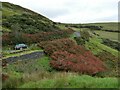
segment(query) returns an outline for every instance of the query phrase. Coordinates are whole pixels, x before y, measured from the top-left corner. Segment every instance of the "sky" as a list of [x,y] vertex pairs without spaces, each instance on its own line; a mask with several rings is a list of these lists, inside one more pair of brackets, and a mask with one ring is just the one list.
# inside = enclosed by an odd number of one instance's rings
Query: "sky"
[[50,19],[56,22],[69,23],[88,23],[105,22],[117,22],[118,20],[118,4],[119,0],[0,0],[1,1],[13,3],[29,9],[34,11],[45,16]]

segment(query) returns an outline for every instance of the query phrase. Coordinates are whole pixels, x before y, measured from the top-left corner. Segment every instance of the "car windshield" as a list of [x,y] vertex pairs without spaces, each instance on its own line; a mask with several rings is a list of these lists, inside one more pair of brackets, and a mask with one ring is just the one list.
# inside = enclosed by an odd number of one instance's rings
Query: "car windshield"
[[27,46],[24,44],[19,44],[17,45],[16,46],[16,47]]

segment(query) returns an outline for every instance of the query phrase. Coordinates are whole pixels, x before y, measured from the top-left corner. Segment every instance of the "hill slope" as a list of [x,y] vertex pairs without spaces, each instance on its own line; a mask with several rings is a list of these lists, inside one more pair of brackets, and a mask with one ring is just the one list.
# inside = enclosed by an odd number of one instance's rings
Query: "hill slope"
[[30,10],[24,8],[20,6],[16,5],[6,2],[2,2],[2,10],[3,16],[2,14],[3,18],[2,17],[3,25],[3,32],[10,32],[14,30],[18,30],[17,29],[22,32],[27,33],[34,33],[42,31],[53,31],[57,29],[59,29],[55,26],[54,22],[45,17]]

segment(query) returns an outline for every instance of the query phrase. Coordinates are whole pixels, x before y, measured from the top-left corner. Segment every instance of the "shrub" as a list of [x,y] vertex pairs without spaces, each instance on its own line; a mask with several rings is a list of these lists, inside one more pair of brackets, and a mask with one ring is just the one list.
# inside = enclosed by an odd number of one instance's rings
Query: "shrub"
[[3,45],[11,45],[19,43],[25,43],[30,44],[37,43],[43,41],[51,41],[57,39],[65,38],[69,37],[70,34],[74,32],[71,30],[66,30],[64,31],[60,30],[60,31],[46,32],[40,32],[35,34],[31,34],[23,33],[19,31],[18,32],[4,33],[2,37],[3,37],[3,41],[2,39],[3,43]]
[[52,41],[44,42],[39,43],[39,46],[43,48],[45,49],[43,50],[47,53],[46,54],[50,55],[54,52],[60,50],[67,51],[67,50],[75,45],[75,42],[72,40],[68,39],[64,38],[66,39],[60,39]]
[[89,39],[90,35],[88,31],[82,31],[80,32],[81,36],[82,37],[74,37],[74,38],[76,41],[78,45],[84,45],[85,43],[85,42],[89,41]]
[[11,40],[9,34],[10,33],[4,33],[2,36],[2,43],[3,45],[7,45],[11,44]]
[[110,47],[119,51],[120,51],[120,43],[118,42],[107,39],[101,39],[103,40],[103,44],[104,44]]
[[96,73],[105,71],[106,67],[105,67],[103,62],[96,57],[89,51],[84,48],[84,47],[76,45],[76,44],[73,40],[67,39],[61,39],[52,41],[46,42],[44,42],[38,45],[40,46],[44,49],[46,54],[50,56],[53,59],[50,61],[50,65],[54,68],[58,70],[73,71],[83,73],[92,74],[96,74]]
[[57,69],[58,70],[73,71],[82,73],[91,74],[95,74],[99,72],[105,71],[105,67],[103,63],[101,62],[103,61],[101,61],[90,53],[89,51],[84,53],[83,55],[78,55],[69,53],[65,51],[66,52],[60,51],[56,52],[54,52],[51,57],[52,59],[51,63],[50,61],[51,66]]
[[80,28],[88,28],[92,30],[100,30],[104,27],[100,26],[88,25],[89,26],[83,25],[85,26],[80,26]]

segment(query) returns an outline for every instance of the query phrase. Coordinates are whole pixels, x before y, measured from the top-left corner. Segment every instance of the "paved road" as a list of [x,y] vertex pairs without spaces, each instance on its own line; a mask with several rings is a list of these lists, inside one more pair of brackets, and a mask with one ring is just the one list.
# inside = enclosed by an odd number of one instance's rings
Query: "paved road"
[[2,59],[4,60],[8,62],[8,63],[12,63],[17,61],[20,60],[27,60],[36,59],[42,57],[44,54],[44,52],[40,51],[36,51],[38,52],[34,52],[29,54],[22,55],[20,56],[10,57],[6,59]]

